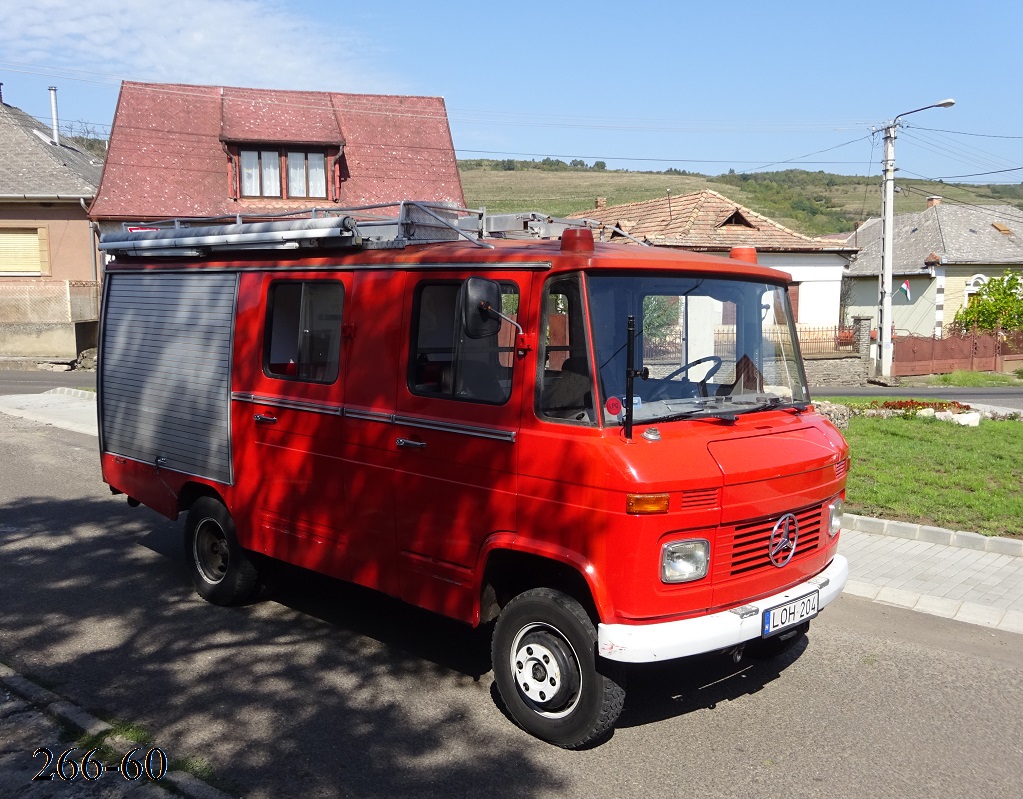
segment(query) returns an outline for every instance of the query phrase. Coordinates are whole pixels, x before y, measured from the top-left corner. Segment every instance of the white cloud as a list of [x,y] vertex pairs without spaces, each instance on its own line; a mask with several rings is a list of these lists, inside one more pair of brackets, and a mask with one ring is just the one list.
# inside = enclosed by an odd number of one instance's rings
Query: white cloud
[[58,74],[113,84],[122,79],[254,87],[361,92],[400,92],[402,80],[375,65],[384,61],[387,55],[376,51],[372,38],[346,27],[338,6],[332,3],[290,2],[283,0],[176,0],[159,4],[134,0],[36,0],[33,4],[9,3],[0,4],[0,65],[49,68]]

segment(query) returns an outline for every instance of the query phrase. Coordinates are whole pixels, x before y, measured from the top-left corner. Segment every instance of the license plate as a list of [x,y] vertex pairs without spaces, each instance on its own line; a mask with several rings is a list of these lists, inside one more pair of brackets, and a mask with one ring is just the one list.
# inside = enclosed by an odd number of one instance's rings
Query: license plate
[[814,591],[810,593],[764,611],[763,615],[762,638],[769,638],[815,617],[819,610],[819,591]]

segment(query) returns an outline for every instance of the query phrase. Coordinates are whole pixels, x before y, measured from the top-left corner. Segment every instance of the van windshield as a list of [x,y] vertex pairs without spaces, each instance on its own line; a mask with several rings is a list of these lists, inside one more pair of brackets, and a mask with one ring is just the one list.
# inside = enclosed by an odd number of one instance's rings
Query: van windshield
[[618,409],[626,396],[627,319],[631,314],[636,320],[635,369],[648,371],[646,379],[636,378],[634,388],[634,421],[638,423],[706,416],[730,416],[785,406],[798,407],[810,400],[785,286],[737,279],[651,275],[589,275],[585,283],[605,424],[620,422],[623,415]]

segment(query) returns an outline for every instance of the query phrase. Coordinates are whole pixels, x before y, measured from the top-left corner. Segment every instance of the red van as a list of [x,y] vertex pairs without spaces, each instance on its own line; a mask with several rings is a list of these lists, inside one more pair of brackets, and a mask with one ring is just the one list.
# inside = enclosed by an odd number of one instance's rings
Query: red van
[[806,632],[810,619],[842,592],[849,568],[837,550],[849,448],[811,404],[786,292],[789,276],[751,263],[748,251],[730,259],[628,244],[595,243],[592,230],[532,214],[498,216],[419,203],[315,213],[309,218],[106,234],[99,246],[112,256],[105,278],[98,377],[102,470],[110,488],[173,519],[186,512],[184,549],[198,594],[219,605],[251,598],[267,557],[369,587],[473,626],[493,624],[492,653],[496,684],[511,716],[528,732],[560,746],[576,749],[608,735],[624,705],[625,665],[720,651],[740,658],[744,645],[785,646]]

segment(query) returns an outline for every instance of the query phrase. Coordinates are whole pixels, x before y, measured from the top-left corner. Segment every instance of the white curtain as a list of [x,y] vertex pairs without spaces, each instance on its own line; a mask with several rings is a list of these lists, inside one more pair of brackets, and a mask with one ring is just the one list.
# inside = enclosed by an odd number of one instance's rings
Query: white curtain
[[262,192],[263,196],[275,197],[279,197],[281,193],[280,166],[278,151],[262,151],[261,155],[262,167]]

